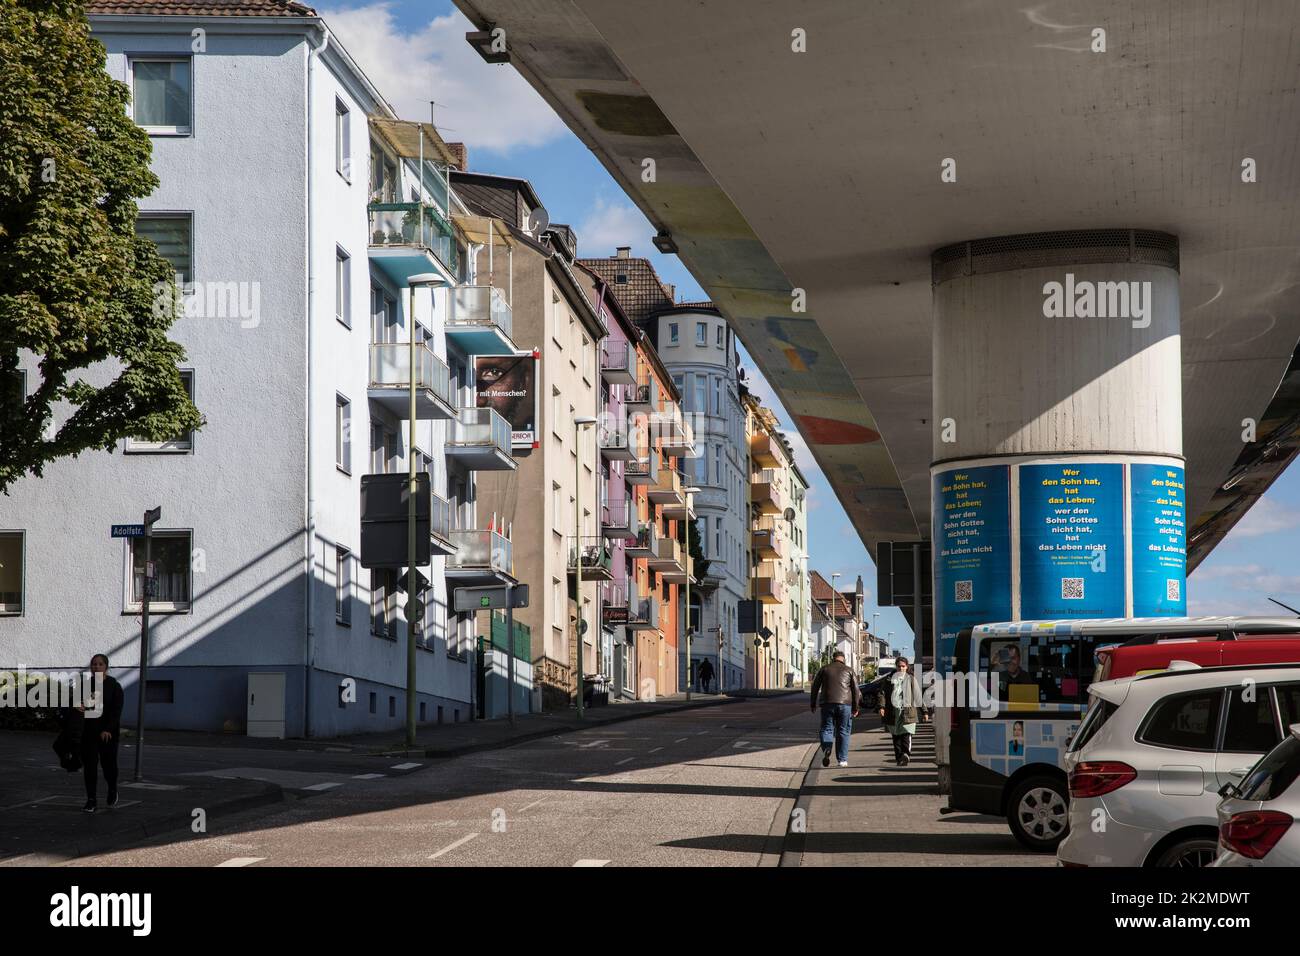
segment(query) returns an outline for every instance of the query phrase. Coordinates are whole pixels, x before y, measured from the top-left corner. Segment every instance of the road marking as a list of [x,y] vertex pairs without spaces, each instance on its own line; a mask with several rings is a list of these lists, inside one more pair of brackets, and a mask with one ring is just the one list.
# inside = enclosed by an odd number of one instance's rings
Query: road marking
[[430,860],[437,859],[443,855],[452,851],[476,838],[480,834],[476,832],[467,835],[447,846],[432,854],[427,858]]
[[322,791],[341,786],[341,784],[337,782],[324,782],[305,787],[302,789],[313,791]]
[[216,865],[219,867],[244,867],[264,860],[266,858],[260,857],[237,857],[225,861]]
[[660,747],[656,747],[648,752],[652,754],[660,751],[664,749],[662,746]]
[[574,867],[604,867],[612,861],[607,860],[582,859],[575,862]]
[[525,806],[518,811],[520,813],[526,812],[528,810],[545,802],[545,798],[535,801]]
[[674,741],[674,743],[679,743],[684,741],[688,739],[687,737],[682,737]]
[[599,745],[606,744],[610,742],[608,739],[602,739],[579,745],[583,749],[595,747]]
[[635,759],[634,757],[628,757],[616,762],[616,765],[620,765],[626,763]]
[[173,785],[145,782],[126,782],[121,784],[122,787],[126,787],[144,789],[164,791],[176,791],[185,789],[184,785]]
[[401,763],[403,764],[394,765],[389,769],[400,770],[408,770],[420,767],[423,764],[416,762]]
[[354,775],[351,779],[368,780],[384,778],[387,775],[380,773],[365,773],[367,774]]

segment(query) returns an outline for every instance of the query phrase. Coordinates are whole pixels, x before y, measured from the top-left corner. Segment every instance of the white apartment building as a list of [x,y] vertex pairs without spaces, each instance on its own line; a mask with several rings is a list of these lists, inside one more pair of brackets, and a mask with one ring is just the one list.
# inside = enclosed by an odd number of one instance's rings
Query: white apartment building
[[[159,189],[140,203],[140,231],[156,241],[185,284],[184,311],[170,333],[187,351],[184,373],[206,426],[160,446],[127,441],[114,453],[88,453],[19,481],[0,503],[0,551],[21,566],[19,592],[0,609],[0,666],[50,670],[84,666],[94,652],[106,653],[134,714],[144,568],[140,539],[110,539],[110,525],[139,521],[145,508],[162,506],[155,532],[147,720],[149,726],[239,731],[245,726],[250,675],[258,674],[289,735],[322,736],[397,728],[406,716],[406,597],[396,571],[360,567],[361,479],[367,473],[405,473],[411,458],[432,477],[431,561],[419,571],[429,581],[418,635],[418,717],[425,722],[469,720],[475,706],[475,617],[451,611],[451,587],[504,580],[512,571],[510,543],[475,507],[475,472],[515,468],[503,419],[475,405],[471,355],[513,350],[503,282],[476,273],[477,245],[493,238],[493,224],[469,215],[448,188],[447,167],[455,158],[429,125],[402,123],[318,16],[289,2],[211,3],[212,15],[174,15],[172,5],[142,0],[99,8],[91,0],[91,28],[107,49],[106,71],[132,89],[134,119],[150,133]],[[407,440],[408,336],[417,337],[417,435]],[[39,372],[33,355],[22,356],[29,390]],[[432,274],[415,292],[413,314],[408,279]],[[90,377],[107,383],[115,370],[99,369]]]

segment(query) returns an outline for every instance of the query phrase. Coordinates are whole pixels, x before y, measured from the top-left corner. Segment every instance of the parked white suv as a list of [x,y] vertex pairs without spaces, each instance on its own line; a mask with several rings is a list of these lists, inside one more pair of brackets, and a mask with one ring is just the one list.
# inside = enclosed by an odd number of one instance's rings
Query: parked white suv
[[[1259,761],[1241,783],[1224,786],[1224,798],[1218,806],[1220,853],[1212,865],[1216,867],[1300,867],[1300,827],[1294,824],[1300,814],[1300,741],[1300,723],[1291,723],[1288,737]],[[1288,715],[1292,720],[1300,719],[1300,715],[1293,708]],[[1289,702],[1293,707],[1300,702],[1292,698]]]
[[1071,797],[1069,834],[1058,848],[1058,862],[1066,866],[1155,866],[1198,867],[1210,864],[1218,853],[1218,791],[1227,783],[1241,781],[1258,760],[1283,740],[1283,715],[1295,714],[1300,698],[1300,667],[1293,664],[1204,668],[1176,660],[1166,672],[1092,684],[1087,712],[1064,757]]

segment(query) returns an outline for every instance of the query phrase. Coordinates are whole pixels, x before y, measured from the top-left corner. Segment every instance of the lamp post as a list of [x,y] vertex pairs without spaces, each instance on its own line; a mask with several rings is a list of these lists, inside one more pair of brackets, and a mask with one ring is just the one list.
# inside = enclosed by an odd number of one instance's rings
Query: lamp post
[[694,486],[683,489],[686,496],[686,521],[685,540],[686,559],[685,624],[685,656],[686,700],[690,702],[692,698],[691,689],[691,610],[690,597],[691,583],[694,569],[689,547],[689,531],[693,516],[693,496],[702,489]]
[[581,465],[580,440],[581,430],[594,424],[597,419],[590,417],[577,417],[574,422],[575,448],[575,541],[576,575],[575,601],[576,605],[575,630],[576,640],[576,713],[578,719],[583,719],[584,713],[583,697],[584,691],[584,652],[582,626],[584,622],[582,598],[582,563],[583,559],[581,535]]
[[442,284],[442,278],[433,272],[409,276],[408,281],[409,306],[408,311],[408,443],[407,447],[408,467],[408,543],[407,599],[404,611],[407,624],[406,744],[408,748],[416,747],[417,681],[416,642],[416,627],[422,616],[417,597],[417,584],[416,555],[417,551],[416,514],[417,473],[414,453],[418,421],[416,392],[418,375],[416,339],[415,294],[416,287]]

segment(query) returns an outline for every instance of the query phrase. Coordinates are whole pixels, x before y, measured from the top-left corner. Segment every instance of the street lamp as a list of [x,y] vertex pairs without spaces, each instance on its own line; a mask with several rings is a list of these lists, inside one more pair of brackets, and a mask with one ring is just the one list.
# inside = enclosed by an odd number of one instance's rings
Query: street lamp
[[574,419],[575,449],[575,489],[574,504],[575,510],[576,606],[575,631],[576,635],[576,713],[579,720],[583,719],[584,713],[583,701],[584,691],[584,652],[582,627],[584,623],[582,597],[582,562],[583,558],[581,535],[581,468],[580,439],[581,429],[596,424],[596,419],[592,417],[579,417]]
[[689,533],[693,512],[693,495],[702,489],[692,486],[683,489],[686,496],[686,518],[685,543],[687,572],[686,577],[685,606],[686,615],[685,626],[685,663],[686,689],[686,700],[691,701],[691,614],[690,595],[691,583],[694,569],[689,548]]
[[442,277],[434,273],[423,273],[410,276],[407,281],[409,298],[408,317],[408,441],[407,446],[408,468],[408,561],[407,598],[404,611],[407,624],[406,746],[410,749],[416,747],[416,700],[417,696],[416,627],[422,616],[418,603],[416,559],[417,547],[416,519],[417,507],[417,478],[415,455],[417,424],[417,368],[415,290],[419,287],[430,287],[444,283]]

